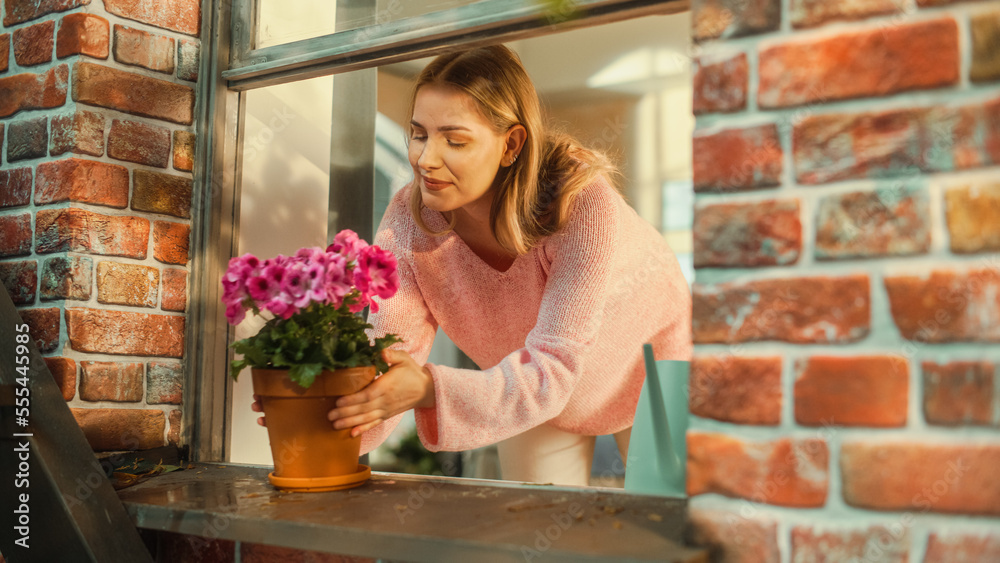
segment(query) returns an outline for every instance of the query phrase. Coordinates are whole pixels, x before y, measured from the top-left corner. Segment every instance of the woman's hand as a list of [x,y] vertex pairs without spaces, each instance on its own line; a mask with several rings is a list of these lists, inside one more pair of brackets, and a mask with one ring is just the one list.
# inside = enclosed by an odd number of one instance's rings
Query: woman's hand
[[[255,394],[253,396],[254,401],[251,406],[251,410],[255,412],[264,413],[261,399],[259,395]],[[264,416],[262,416],[257,419],[257,423],[262,426],[266,426],[266,420]]]
[[433,377],[428,369],[416,363],[408,353],[399,350],[385,349],[382,356],[391,368],[362,390],[350,395],[346,395],[337,400],[337,407],[328,413],[328,419],[332,421],[335,429],[342,429],[352,427],[351,436],[357,436],[396,415],[415,407],[429,408],[435,406]]

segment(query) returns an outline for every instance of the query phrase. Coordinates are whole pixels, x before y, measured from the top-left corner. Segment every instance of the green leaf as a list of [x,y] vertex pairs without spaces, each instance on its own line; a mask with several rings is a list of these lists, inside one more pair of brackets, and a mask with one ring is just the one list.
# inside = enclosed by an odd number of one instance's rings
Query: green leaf
[[304,388],[308,388],[313,384],[316,377],[323,369],[322,364],[298,364],[291,367],[289,374],[290,379]]

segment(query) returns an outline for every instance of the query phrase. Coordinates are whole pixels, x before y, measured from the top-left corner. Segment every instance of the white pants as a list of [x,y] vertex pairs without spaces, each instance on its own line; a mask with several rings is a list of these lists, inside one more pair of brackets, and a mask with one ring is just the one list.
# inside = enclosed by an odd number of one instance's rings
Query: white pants
[[[596,437],[572,434],[544,424],[497,444],[502,477],[505,480],[578,486],[588,486],[590,478]],[[631,427],[614,434],[623,463],[627,456]]]

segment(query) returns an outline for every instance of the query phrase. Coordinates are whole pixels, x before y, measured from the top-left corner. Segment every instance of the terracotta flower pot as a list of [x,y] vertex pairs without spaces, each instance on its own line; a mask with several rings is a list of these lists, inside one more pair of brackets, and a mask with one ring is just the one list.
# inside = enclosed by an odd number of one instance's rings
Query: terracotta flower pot
[[370,478],[370,468],[358,464],[361,442],[360,436],[351,438],[350,429],[334,430],[326,414],[333,408],[338,397],[358,391],[372,381],[377,373],[375,367],[363,367],[321,372],[311,387],[305,389],[288,379],[288,370],[252,368],[253,392],[261,396],[275,469],[269,476],[271,484],[280,489],[302,492],[345,489],[361,485]]

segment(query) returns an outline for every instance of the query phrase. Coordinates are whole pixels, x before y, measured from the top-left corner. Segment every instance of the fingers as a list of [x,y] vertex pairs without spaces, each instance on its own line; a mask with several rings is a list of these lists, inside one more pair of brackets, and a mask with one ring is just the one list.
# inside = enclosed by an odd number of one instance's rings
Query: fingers
[[266,427],[266,422],[265,417],[262,416],[257,419],[257,424],[263,427]]
[[351,434],[352,437],[355,437],[375,427],[384,422],[384,420],[380,419],[379,420],[360,425],[352,429]]
[[396,349],[386,349],[382,351],[383,359],[391,366],[405,362],[411,359],[410,355],[404,351]]

